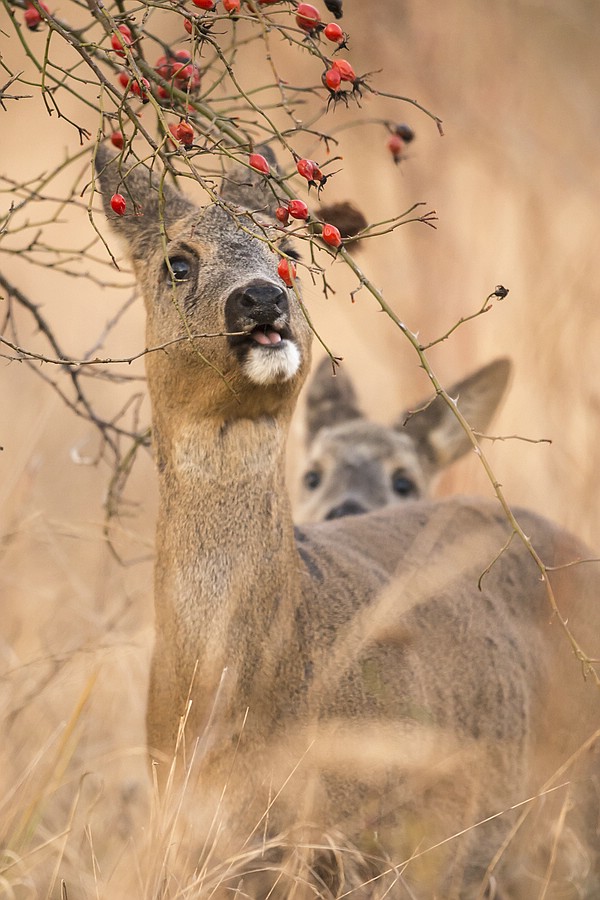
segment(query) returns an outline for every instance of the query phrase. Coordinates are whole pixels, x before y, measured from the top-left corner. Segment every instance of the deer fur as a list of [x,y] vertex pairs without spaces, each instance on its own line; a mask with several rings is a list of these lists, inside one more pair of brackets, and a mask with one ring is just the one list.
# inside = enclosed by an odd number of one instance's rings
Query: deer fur
[[[362,414],[351,380],[341,367],[333,377],[330,359],[325,357],[317,367],[308,387],[305,412],[307,456],[295,510],[297,522],[313,522],[368,512],[393,504],[398,504],[428,496],[433,479],[442,469],[468,452],[472,445],[456,417],[441,397],[426,398],[401,414],[390,427],[369,420]],[[511,369],[510,361],[500,357],[447,389],[472,427],[478,433],[485,432],[505,392]]]
[[[600,695],[591,678],[587,682],[559,623],[551,613],[538,568],[517,538],[504,549],[511,531],[497,502],[456,498],[443,502],[422,501],[295,530],[284,480],[285,438],[300,389],[309,370],[311,334],[293,290],[285,288],[277,274],[278,257],[266,241],[280,241],[282,231],[270,229],[273,196],[264,177],[245,167],[230,171],[218,200],[199,208],[139,165],[129,172],[102,149],[96,159],[105,210],[132,263],[147,309],[147,347],[165,347],[146,356],[159,492],[155,573],[156,637],[151,669],[147,719],[149,750],[164,785],[173,760],[177,772],[188,773],[187,798],[199,813],[198,843],[212,839],[210,854],[231,853],[221,896],[280,897],[512,898],[598,897],[598,756],[594,739],[600,725]],[[600,656],[600,618],[596,567],[588,563],[555,570],[550,577],[562,613],[590,655]],[[583,558],[588,551],[562,530],[528,512],[518,518],[547,564],[562,565]],[[109,199],[117,189],[127,197],[130,211],[121,219],[110,212]],[[287,882],[277,866],[304,860]]]

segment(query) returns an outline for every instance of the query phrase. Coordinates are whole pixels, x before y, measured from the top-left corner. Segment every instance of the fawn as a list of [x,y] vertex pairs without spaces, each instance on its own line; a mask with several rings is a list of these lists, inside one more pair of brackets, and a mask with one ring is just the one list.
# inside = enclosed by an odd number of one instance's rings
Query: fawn
[[[351,380],[341,368],[333,378],[329,358],[321,361],[309,383],[305,411],[307,455],[296,512],[297,522],[313,522],[368,512],[382,507],[428,496],[431,482],[437,473],[471,449],[471,443],[455,416],[440,396],[416,404],[417,415],[406,409],[389,428],[368,420],[361,411]],[[476,433],[485,431],[506,389],[511,369],[510,361],[500,357],[454,385],[448,390],[449,396],[459,399],[461,410]]]
[[[600,608],[596,568],[575,538],[535,515],[519,511],[518,518],[546,564],[558,567],[541,579],[539,569],[494,500],[421,501],[295,529],[284,481],[286,434],[301,386],[309,370],[311,333],[295,293],[278,276],[274,244],[283,232],[270,226],[273,196],[266,178],[244,166],[231,170],[211,204],[200,208],[139,164],[129,170],[101,148],[95,157],[106,212],[134,267],[147,310],[147,347],[146,363],[159,491],[155,572],[156,631],[148,700],[148,748],[159,773],[183,767],[191,800],[216,840],[211,851],[232,854],[222,896],[456,898],[598,897],[599,890],[597,733],[600,726],[600,694],[592,676],[586,679],[545,593],[549,577],[563,618],[591,656],[600,657]],[[119,190],[137,214],[115,216],[108,200]],[[278,249],[292,252],[286,235]]]

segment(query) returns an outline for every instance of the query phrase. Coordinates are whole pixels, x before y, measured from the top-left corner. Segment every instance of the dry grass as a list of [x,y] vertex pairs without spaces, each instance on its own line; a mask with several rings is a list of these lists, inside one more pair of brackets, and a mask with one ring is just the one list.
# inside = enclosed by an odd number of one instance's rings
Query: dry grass
[[[600,380],[597,360],[600,326],[597,220],[600,206],[600,159],[597,148],[600,71],[596,61],[600,11],[595,2],[565,0],[542,4],[520,0],[490,6],[474,0],[432,5],[421,0],[386,0],[364,23],[364,4],[346,4],[353,59],[359,71],[384,66],[386,83],[436,111],[445,120],[446,138],[408,106],[403,116],[418,131],[410,159],[396,170],[387,158],[382,132],[369,128],[344,160],[344,171],[331,184],[330,202],[351,196],[372,220],[385,218],[423,198],[439,211],[438,233],[414,226],[365,247],[361,262],[405,321],[430,339],[476,308],[499,281],[511,288],[508,299],[434,352],[435,368],[450,382],[495,355],[510,354],[516,365],[515,380],[496,433],[552,438],[552,447],[510,442],[495,444],[491,456],[510,499],[553,517],[597,546],[600,542],[595,491],[599,461]],[[102,505],[108,474],[103,466],[75,466],[70,452],[94,442],[89,428],[62,408],[44,384],[21,365],[3,366],[0,411],[0,585],[2,608],[0,640],[0,898],[180,898],[216,896],[248,861],[238,856],[224,868],[208,856],[198,870],[183,841],[174,847],[174,820],[157,812],[146,767],[143,724],[148,655],[151,637],[151,550],[155,501],[151,459],[141,457],[127,494],[133,505],[112,532],[125,566],[116,563],[102,535]],[[306,294],[317,326],[331,348],[345,359],[364,402],[381,418],[427,391],[409,347],[363,293],[350,305],[351,278],[342,273],[336,282],[337,294],[327,302],[309,285]],[[87,347],[114,306],[101,290],[19,269],[23,285],[52,315],[70,347]],[[36,170],[41,137],[50,136],[45,153],[57,159],[69,131],[36,123],[36,141],[19,139],[27,108],[14,105],[3,116],[2,166],[18,176]],[[266,847],[261,866],[282,865],[289,871],[272,896],[303,897],[313,841],[300,861],[286,854],[290,835]],[[444,476],[441,491],[490,492],[474,458]],[[142,346],[141,309],[133,309],[120,332],[126,353]],[[341,895],[363,878],[367,864],[346,850],[348,882]],[[98,386],[98,402],[114,409],[113,388]],[[371,101],[374,116],[382,110],[382,101]]]

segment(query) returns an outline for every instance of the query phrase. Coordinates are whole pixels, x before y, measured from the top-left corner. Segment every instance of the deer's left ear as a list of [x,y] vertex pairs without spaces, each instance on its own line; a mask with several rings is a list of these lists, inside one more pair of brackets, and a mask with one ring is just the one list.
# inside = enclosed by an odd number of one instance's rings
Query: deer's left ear
[[[142,259],[146,258],[145,245],[150,236],[155,238],[162,222],[168,234],[169,226],[195,208],[181,194],[154,174],[143,164],[130,164],[118,155],[113,155],[103,146],[99,146],[95,158],[95,164],[101,191],[104,210],[115,231],[127,241],[131,255],[135,258]],[[111,198],[116,194],[121,194],[125,202],[125,210],[123,215],[116,214],[111,205]]]
[[[269,186],[267,176],[247,165],[237,165],[224,177],[220,191],[221,198],[230,204],[250,210],[262,211],[275,205],[275,195]],[[255,152],[263,156],[274,174],[278,174],[277,162],[274,152],[265,145],[259,145]]]
[[308,447],[322,428],[334,426],[350,420],[364,418],[358,404],[358,400],[351,381],[344,371],[340,370],[333,376],[330,359],[326,356],[317,367],[308,387],[305,412],[306,430],[306,443]]

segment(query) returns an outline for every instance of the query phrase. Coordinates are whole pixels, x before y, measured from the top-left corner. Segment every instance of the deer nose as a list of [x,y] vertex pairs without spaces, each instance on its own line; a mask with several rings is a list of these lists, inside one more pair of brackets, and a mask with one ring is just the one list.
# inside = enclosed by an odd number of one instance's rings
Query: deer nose
[[334,507],[330,510],[326,516],[326,520],[330,520],[352,515],[357,515],[366,513],[369,510],[357,501],[349,499]]
[[287,316],[290,308],[286,291],[277,285],[267,281],[254,281],[233,292],[227,303],[228,311],[235,319],[248,318],[260,325],[273,323],[282,316]]

